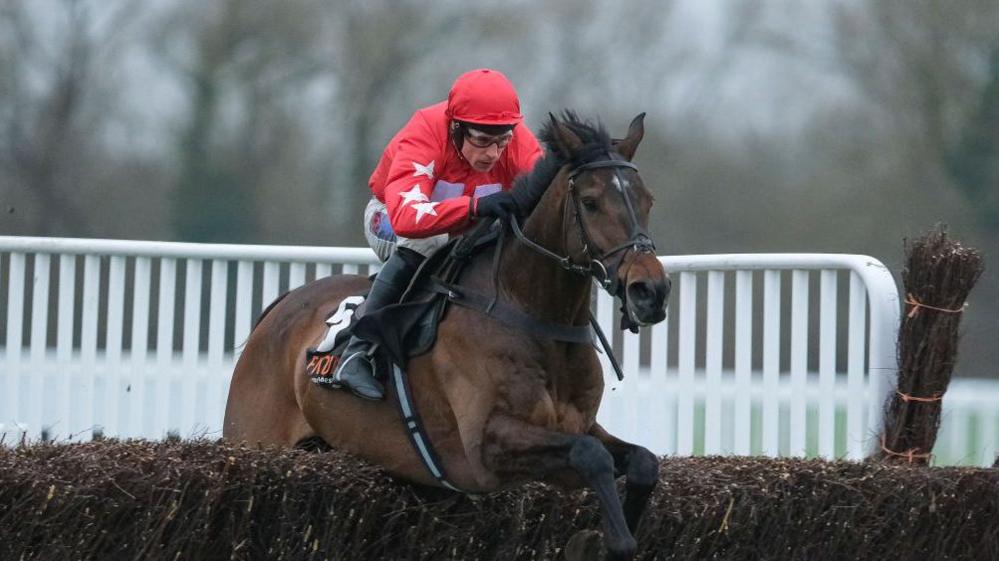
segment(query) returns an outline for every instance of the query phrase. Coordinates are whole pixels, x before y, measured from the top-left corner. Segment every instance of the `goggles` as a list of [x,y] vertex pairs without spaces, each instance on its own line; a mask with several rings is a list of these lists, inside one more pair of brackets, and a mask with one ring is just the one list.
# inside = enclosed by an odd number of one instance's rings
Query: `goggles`
[[473,129],[465,128],[465,138],[469,143],[478,148],[487,148],[494,144],[501,150],[509,144],[513,137],[513,130],[498,136],[485,134]]

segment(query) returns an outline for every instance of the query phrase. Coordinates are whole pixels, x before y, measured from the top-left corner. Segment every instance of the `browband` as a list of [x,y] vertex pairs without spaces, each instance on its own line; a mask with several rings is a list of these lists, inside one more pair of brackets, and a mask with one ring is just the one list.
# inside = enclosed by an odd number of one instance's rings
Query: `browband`
[[609,159],[607,160],[602,160],[586,163],[575,168],[569,173],[569,178],[573,179],[582,172],[603,168],[627,168],[638,171],[638,167],[632,163],[624,160],[615,160]]

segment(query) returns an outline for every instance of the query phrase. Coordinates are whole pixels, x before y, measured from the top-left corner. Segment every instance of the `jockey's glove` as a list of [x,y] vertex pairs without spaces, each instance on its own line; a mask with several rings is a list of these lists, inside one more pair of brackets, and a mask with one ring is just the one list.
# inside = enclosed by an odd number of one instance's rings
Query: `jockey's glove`
[[512,215],[516,214],[519,210],[516,201],[510,192],[506,191],[501,191],[490,195],[472,199],[469,211],[470,216],[474,218],[478,218],[495,217],[505,222]]

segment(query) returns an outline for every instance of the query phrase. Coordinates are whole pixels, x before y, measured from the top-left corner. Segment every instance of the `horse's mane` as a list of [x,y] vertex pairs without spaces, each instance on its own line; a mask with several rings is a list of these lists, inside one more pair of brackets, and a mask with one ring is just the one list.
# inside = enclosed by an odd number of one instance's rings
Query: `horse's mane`
[[550,119],[541,129],[539,137],[546,149],[545,155],[539,159],[531,172],[516,178],[512,191],[520,209],[525,215],[530,214],[561,168],[570,163],[575,167],[589,162],[608,158],[613,145],[611,138],[601,123],[581,119],[573,110],[565,109],[558,118],[559,122],[575,134],[583,144],[570,161],[560,152],[554,123]]
[[[612,142],[611,138],[601,123],[582,119],[573,111],[566,108],[558,119],[562,125],[566,127],[578,137],[582,145],[573,158],[572,163],[577,166],[594,161],[608,158],[612,147]],[[554,123],[549,120],[542,128],[539,137],[550,153],[557,153],[557,138]]]

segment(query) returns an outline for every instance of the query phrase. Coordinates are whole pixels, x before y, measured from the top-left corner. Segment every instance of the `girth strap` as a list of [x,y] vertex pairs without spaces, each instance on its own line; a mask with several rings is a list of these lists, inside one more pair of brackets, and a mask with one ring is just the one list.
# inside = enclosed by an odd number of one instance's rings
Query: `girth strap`
[[571,325],[551,323],[540,320],[526,313],[513,305],[500,300],[494,302],[493,299],[468,288],[449,284],[437,278],[432,278],[432,287],[434,291],[445,295],[454,304],[473,309],[518,329],[534,335],[550,339],[575,343],[593,343],[593,333],[590,325]]
[[449,481],[443,466],[428,437],[422,421],[415,407],[406,373],[402,371],[398,365],[392,364],[392,380],[397,394],[400,413],[406,426],[407,432],[411,443],[424,465],[434,478],[444,487],[459,492],[464,492]]

